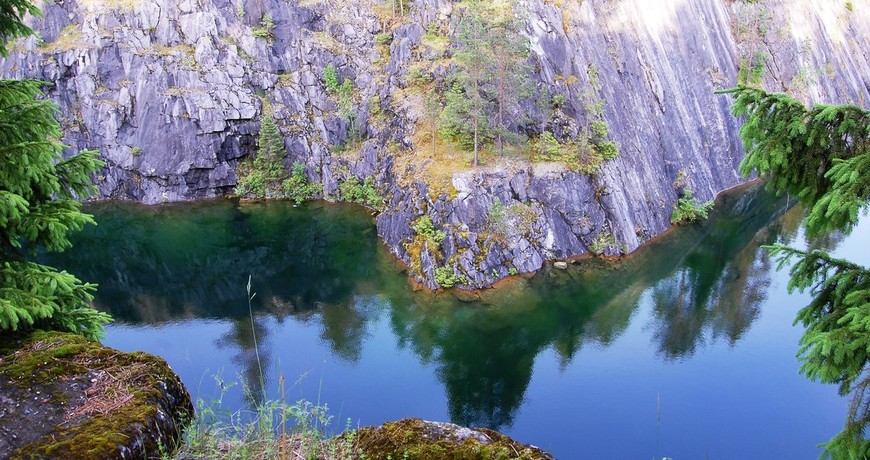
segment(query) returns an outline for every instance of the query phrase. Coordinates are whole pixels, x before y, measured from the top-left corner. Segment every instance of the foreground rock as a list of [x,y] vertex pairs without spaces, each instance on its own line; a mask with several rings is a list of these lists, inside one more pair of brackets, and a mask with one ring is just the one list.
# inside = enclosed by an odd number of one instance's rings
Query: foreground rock
[[157,457],[170,446],[176,445],[180,436],[180,428],[193,411],[191,399],[178,377],[163,359],[143,353],[123,353],[72,334],[38,331],[30,335],[0,339],[0,458],[23,459],[34,458],[136,458]]
[[470,429],[449,423],[425,421],[418,419],[404,419],[394,422],[389,422],[377,427],[365,427],[355,433],[357,444],[365,454],[367,459],[378,460],[394,459],[461,460],[517,459],[530,460],[554,460],[553,456],[534,446],[519,443],[497,432],[484,428]]

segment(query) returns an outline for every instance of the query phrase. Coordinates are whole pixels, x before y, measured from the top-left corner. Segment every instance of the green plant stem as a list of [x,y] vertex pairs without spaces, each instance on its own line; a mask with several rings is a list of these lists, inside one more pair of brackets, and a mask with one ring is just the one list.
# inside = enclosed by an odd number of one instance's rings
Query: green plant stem
[[249,277],[246,290],[247,290],[248,298],[249,315],[251,323],[252,332],[252,336],[254,344],[255,353],[257,360],[261,390],[263,395],[265,396],[266,392],[264,375],[261,363],[260,353],[258,347],[258,341],[256,335],[254,316],[252,310],[252,299],[255,297],[256,293],[251,294],[251,274]]

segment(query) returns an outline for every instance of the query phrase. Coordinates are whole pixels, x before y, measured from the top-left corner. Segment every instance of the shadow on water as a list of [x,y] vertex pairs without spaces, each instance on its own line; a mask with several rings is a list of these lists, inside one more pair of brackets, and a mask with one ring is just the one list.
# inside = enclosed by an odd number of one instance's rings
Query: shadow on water
[[[258,369],[245,290],[248,274],[253,278],[256,337],[261,344],[270,333],[266,319],[315,322],[335,355],[349,362],[359,361],[369,323],[385,315],[400,347],[413,350],[423,364],[433,364],[447,391],[450,417],[456,423],[502,429],[511,425],[531,380],[535,358],[548,347],[557,352],[564,368],[586,344],[606,346],[625,332],[645,295],[653,301],[653,320],[646,326],[662,360],[680,360],[717,339],[736,344],[756,319],[770,279],[771,264],[758,246],[794,237],[801,214],[755,185],[720,198],[715,215],[705,224],[682,227],[650,243],[634,255],[615,260],[583,259],[563,271],[547,268],[532,278],[514,278],[468,302],[451,293],[414,292],[402,271],[378,241],[372,220],[365,210],[351,206],[316,203],[300,209],[285,203],[252,204],[223,200],[204,203],[148,207],[119,203],[101,203],[87,207],[100,223],[75,238],[75,248],[48,261],[100,285],[94,304],[124,324],[157,324],[195,318],[212,318],[232,322],[232,328],[215,344],[240,365],[250,388],[258,388]],[[263,367],[268,369],[269,351],[261,349]]]

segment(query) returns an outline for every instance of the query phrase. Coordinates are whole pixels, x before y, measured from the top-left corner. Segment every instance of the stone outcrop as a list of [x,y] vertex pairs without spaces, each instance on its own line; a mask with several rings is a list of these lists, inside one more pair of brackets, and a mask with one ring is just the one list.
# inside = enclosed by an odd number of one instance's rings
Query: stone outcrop
[[155,458],[179,444],[182,426],[194,412],[190,397],[178,377],[161,358],[141,353],[122,353],[72,334],[37,331],[26,336],[4,337],[0,342],[0,458],[20,459],[65,458]]
[[[609,125],[609,138],[620,144],[620,155],[592,175],[570,171],[559,165],[511,161],[455,172],[446,191],[418,179],[423,164],[398,161],[420,143],[416,127],[425,119],[409,90],[415,64],[430,62],[429,77],[442,83],[451,69],[425,37],[431,29],[449,37],[459,21],[457,3],[445,0],[413,0],[402,17],[391,13],[389,3],[376,0],[334,2],[311,0],[158,0],[150,3],[115,0],[67,0],[44,4],[45,16],[31,21],[41,35],[18,43],[13,54],[0,64],[3,76],[41,78],[55,84],[48,94],[60,103],[67,143],[75,149],[98,148],[108,165],[97,180],[101,197],[155,203],[196,199],[229,193],[236,183],[238,163],[255,151],[259,120],[266,107],[280,124],[288,151],[287,164],[304,163],[309,180],[323,184],[324,198],[338,199],[340,184],[350,178],[372,178],[386,202],[377,222],[379,236],[425,286],[438,288],[436,269],[467,288],[481,288],[511,274],[535,271],[547,261],[594,253],[613,255],[629,252],[669,228],[673,206],[685,188],[704,201],[743,181],[736,170],[742,155],[737,121],[729,113],[729,97],[713,94],[757,72],[767,90],[786,91],[806,100],[865,103],[870,95],[870,9],[808,0],[765,0],[752,3],[730,0],[593,0],[577,1],[517,0],[516,9],[530,42],[536,89],[562,97],[560,109],[549,115],[531,103],[524,107],[530,121],[514,128],[534,136],[544,128],[569,137],[591,123],[589,99],[603,103],[600,119]],[[340,114],[338,96],[328,90],[321,75],[329,64],[354,86],[351,115]],[[420,237],[412,227],[426,214],[444,240]],[[340,151],[350,138],[361,140],[353,151]]]
[[437,460],[488,460],[495,459],[554,460],[553,456],[537,447],[519,443],[493,430],[484,428],[472,429],[463,427],[450,423],[425,421],[418,419],[405,419],[393,422],[389,422],[377,427],[363,427],[352,434],[354,442],[367,458],[374,460],[383,460],[399,458]]

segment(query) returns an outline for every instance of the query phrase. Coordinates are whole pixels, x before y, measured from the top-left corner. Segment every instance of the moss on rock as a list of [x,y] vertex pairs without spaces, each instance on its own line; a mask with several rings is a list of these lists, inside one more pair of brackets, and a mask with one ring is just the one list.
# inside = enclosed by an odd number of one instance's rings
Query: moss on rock
[[536,447],[520,443],[495,431],[483,428],[469,429],[451,423],[431,422],[418,419],[405,419],[394,422],[389,422],[377,427],[365,427],[355,432],[356,442],[365,455],[365,459],[378,460],[396,459],[457,460],[504,460],[511,459],[534,460],[555,460],[552,455]]
[[0,444],[0,458],[23,459],[48,458],[142,458],[157,457],[178,443],[181,428],[193,411],[190,397],[180,380],[163,359],[140,352],[123,353],[73,334],[37,331],[27,335],[0,338],[0,434],[6,434],[6,440]]

